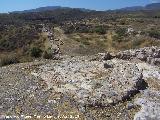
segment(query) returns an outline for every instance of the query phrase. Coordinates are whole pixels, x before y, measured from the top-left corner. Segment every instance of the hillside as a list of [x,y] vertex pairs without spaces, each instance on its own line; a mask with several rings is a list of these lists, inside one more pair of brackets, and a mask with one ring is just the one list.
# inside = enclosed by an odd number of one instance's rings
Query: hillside
[[[30,12],[18,13],[0,14],[0,51],[1,51],[0,55],[2,59],[12,59],[14,60],[8,60],[12,63],[17,62],[22,62],[31,61],[36,58],[39,58],[43,57],[44,53],[52,52],[46,46],[47,41],[52,37],[53,43],[57,39],[62,39],[58,46],[60,43],[61,54],[76,55],[88,55],[95,54],[101,52],[110,51],[115,52],[119,50],[123,50],[127,49],[143,47],[148,46],[159,46],[160,33],[159,32],[160,28],[159,23],[160,11],[158,10],[154,11],[150,10],[144,11],[106,11],[86,11],[78,9],[72,9],[68,8],[64,9],[56,9],[52,11],[35,12],[31,13]],[[39,52],[38,56],[31,55],[33,51]],[[44,37],[44,27],[49,31]],[[56,31],[57,27],[61,32]],[[65,36],[65,38],[61,38],[61,36]],[[5,53],[8,54],[6,58]],[[48,35],[51,33],[53,35]]]
[[149,4],[145,6],[138,6],[128,7],[120,9],[120,10],[129,11],[135,11],[139,10],[137,11],[142,10],[160,10],[160,3],[151,3],[153,4]]
[[[86,12],[94,11],[95,10],[91,10],[83,8],[71,8],[67,7],[55,6],[45,6],[47,7],[42,7],[34,9],[21,11],[15,11],[11,13],[26,13],[37,12],[52,11],[59,9],[76,9]],[[145,10],[160,10],[160,3],[151,3],[153,4],[149,4],[145,6],[137,6],[127,7],[119,9],[118,10],[130,11]]]
[[63,10],[70,9],[75,9],[80,10],[86,12],[92,11],[91,10],[83,8],[71,8],[67,7],[55,6],[48,6],[46,7],[42,7],[34,9],[21,11],[14,11],[11,13],[29,13],[38,12],[51,11],[63,9]]
[[[1,83],[0,92],[1,96],[0,103],[0,111],[2,115],[1,120],[8,116],[12,118],[21,118],[21,119],[29,117],[33,119],[45,119],[46,117],[52,119],[62,119],[66,118],[81,119],[93,119],[97,120],[101,119],[110,120],[111,118],[114,120],[123,120],[124,118],[129,120],[133,119],[135,120],[139,118],[144,119],[150,118],[150,120],[159,118],[159,104],[160,106],[159,94],[160,76],[159,69],[160,62],[156,61],[160,58],[160,47],[150,47],[146,48],[137,49],[126,51],[122,51],[116,55],[111,55],[114,53],[108,53],[86,56],[61,56],[61,60],[43,60],[20,64],[11,65],[9,66],[0,68],[0,85]],[[152,61],[144,62],[145,58]]]
[[153,4],[146,5],[145,8],[151,10],[153,10],[160,9],[160,3],[151,3]]
[[77,9],[58,7],[44,7],[25,11],[0,14],[0,102],[0,119],[37,119],[44,120],[48,119],[53,120],[69,119],[84,120],[156,120],[160,118],[160,56],[160,11],[157,4],[146,5],[146,9],[141,10],[141,7],[125,8],[129,10],[96,11],[83,9]]

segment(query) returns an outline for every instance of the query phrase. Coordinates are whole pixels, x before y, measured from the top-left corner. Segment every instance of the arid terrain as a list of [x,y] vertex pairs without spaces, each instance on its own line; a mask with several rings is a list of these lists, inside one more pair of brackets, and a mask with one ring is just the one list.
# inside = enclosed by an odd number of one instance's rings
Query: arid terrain
[[21,120],[25,119],[34,120],[44,120],[48,119],[53,120],[122,120],[160,120],[160,10],[145,9],[133,11],[124,10],[102,11],[98,11],[64,8],[58,8],[58,9],[46,11],[36,11],[37,9],[29,11],[15,12],[4,14],[0,14],[0,120]]
[[[70,57],[71,56],[61,56],[61,59],[57,60],[43,60],[6,66],[7,67],[1,67],[0,71],[1,89],[0,87],[1,97],[1,104],[0,109],[1,117],[2,119],[5,115],[16,116],[23,118],[27,116],[32,116],[32,119],[36,119],[39,115],[44,120],[47,114],[52,119],[62,119],[73,117],[73,119],[114,119],[129,119],[127,120],[134,119],[136,120],[141,119],[159,119],[160,117],[159,111],[160,107],[159,85],[160,75],[159,61],[160,57],[160,48],[156,47],[146,48],[127,51],[120,52],[113,56],[114,55],[107,53],[103,53],[95,55]],[[144,59],[149,60],[145,62]]]

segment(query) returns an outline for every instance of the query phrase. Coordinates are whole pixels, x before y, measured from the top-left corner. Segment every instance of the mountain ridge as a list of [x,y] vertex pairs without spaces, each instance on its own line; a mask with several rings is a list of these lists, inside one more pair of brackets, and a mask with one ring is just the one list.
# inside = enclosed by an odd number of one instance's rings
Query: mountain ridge
[[[73,8],[69,7],[55,6],[48,6],[44,7],[41,7],[33,9],[26,10],[20,11],[14,11],[10,13],[23,13],[38,12],[51,11],[59,9],[77,9],[85,12],[94,11],[96,10],[94,10],[83,8]],[[139,6],[125,7],[120,9],[116,9],[112,11],[118,11],[116,10],[123,11],[130,11],[145,10],[160,10],[160,3],[150,3],[152,4],[148,4],[144,6]],[[96,11],[98,11],[97,9]]]
[[143,10],[160,10],[160,3],[150,3],[152,4],[148,4],[144,6],[137,6],[127,7],[119,9],[118,10],[132,11]]
[[51,11],[57,10],[60,9],[60,10],[63,9],[75,9],[80,10],[86,12],[91,11],[93,11],[88,9],[82,8],[72,8],[68,7],[56,6],[48,6],[44,7],[41,7],[33,9],[20,11],[14,11],[10,13],[25,13],[38,12]]

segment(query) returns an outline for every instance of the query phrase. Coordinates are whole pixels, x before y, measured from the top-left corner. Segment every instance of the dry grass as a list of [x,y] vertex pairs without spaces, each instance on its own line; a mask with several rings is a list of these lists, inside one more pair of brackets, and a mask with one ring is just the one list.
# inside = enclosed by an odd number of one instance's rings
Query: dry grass
[[157,91],[160,91],[160,84],[159,80],[155,79],[148,79],[146,80],[148,84],[148,86],[152,89],[153,89]]

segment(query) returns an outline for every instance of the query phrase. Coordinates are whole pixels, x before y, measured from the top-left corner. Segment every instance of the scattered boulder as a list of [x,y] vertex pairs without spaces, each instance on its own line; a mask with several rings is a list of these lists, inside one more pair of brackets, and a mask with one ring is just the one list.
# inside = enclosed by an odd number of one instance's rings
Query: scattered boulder
[[126,106],[129,111],[131,109],[134,108],[134,104],[129,102],[129,104],[128,102]]
[[109,68],[113,68],[113,66],[106,63],[104,63],[104,68],[108,69]]
[[145,53],[141,52],[139,52],[136,57],[142,61],[146,61],[147,59],[147,55]]
[[146,47],[138,49],[134,49],[123,51],[119,51],[121,52],[117,53],[116,58],[122,59],[125,60],[138,59],[142,61],[144,61],[150,64],[155,65],[160,65],[160,59],[159,61],[160,55],[160,48],[155,46],[151,47]]
[[101,60],[110,60],[114,57],[108,52],[104,53],[99,53],[98,56],[99,56]]

